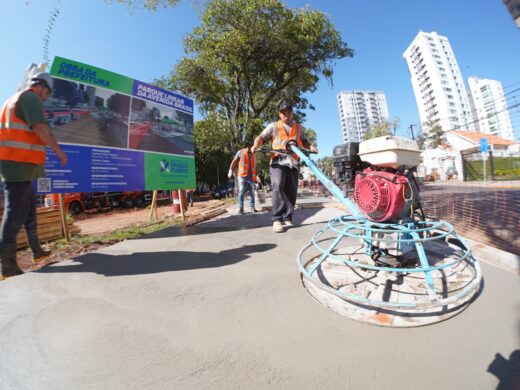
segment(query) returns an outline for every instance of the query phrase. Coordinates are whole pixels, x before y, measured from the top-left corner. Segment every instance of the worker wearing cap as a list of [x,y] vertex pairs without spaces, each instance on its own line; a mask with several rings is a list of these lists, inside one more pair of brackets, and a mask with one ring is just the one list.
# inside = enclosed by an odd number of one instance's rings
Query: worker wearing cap
[[33,253],[35,261],[48,256],[51,252],[42,250],[37,234],[36,213],[36,199],[33,187],[33,180],[45,175],[44,165],[46,156],[45,146],[51,147],[59,158],[63,167],[67,162],[67,157],[58,144],[48,126],[44,114],[43,103],[51,95],[53,84],[53,78],[47,73],[41,72],[32,77],[29,89],[16,94],[7,100],[0,111],[0,177],[4,184],[4,195],[5,199],[3,216],[0,228],[0,263],[1,271],[0,280],[23,273],[16,262],[16,238],[22,224],[26,230],[28,243]]
[[254,184],[257,180],[256,171],[256,160],[254,155],[251,151],[252,142],[246,142],[246,148],[239,150],[236,154],[229,168],[228,177],[231,179],[236,166],[238,166],[238,175],[237,173],[239,190],[238,195],[239,213],[244,215],[244,202],[245,194],[249,191],[250,199],[250,210],[253,212],[259,212],[255,208]]
[[[293,214],[297,196],[299,164],[297,155],[292,155],[272,153],[270,163],[270,175],[272,190],[272,209],[273,231],[279,233],[284,232],[285,227],[289,227],[293,226]],[[303,133],[301,125],[293,120],[293,111],[292,106],[289,102],[285,101],[279,107],[279,121],[270,123],[255,140],[251,151],[254,153],[265,141],[271,141],[271,149],[274,150],[286,151],[286,143],[291,140],[296,142],[298,147],[308,149],[317,154],[317,148],[309,142]]]

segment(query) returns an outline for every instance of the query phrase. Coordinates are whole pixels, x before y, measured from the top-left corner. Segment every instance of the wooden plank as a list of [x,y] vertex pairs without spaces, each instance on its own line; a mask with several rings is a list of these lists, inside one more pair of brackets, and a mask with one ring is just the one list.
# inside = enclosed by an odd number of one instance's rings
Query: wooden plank
[[[55,240],[63,237],[59,210],[48,208],[36,208],[37,215],[36,216],[38,228],[38,234],[40,241],[46,242]],[[24,248],[28,246],[25,231],[22,227],[17,237],[17,248]],[[79,228],[71,221],[67,221],[66,223],[70,233],[79,233]],[[3,208],[0,211],[0,219],[3,215]]]

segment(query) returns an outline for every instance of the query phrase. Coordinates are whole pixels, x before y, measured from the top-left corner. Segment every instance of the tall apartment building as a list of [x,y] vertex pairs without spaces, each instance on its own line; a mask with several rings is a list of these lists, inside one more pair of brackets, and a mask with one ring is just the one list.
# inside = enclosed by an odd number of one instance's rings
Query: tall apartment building
[[497,80],[481,79],[471,76],[468,80],[470,102],[475,120],[476,130],[480,132],[492,134],[508,140],[514,140],[513,130],[507,103],[501,83]]
[[385,96],[383,92],[377,91],[340,91],[337,97],[341,127],[344,142],[362,142],[365,132],[369,130],[372,124],[378,124],[389,120],[389,114]]
[[447,37],[439,35],[435,32],[428,33],[420,31],[410,45],[403,54],[408,66],[421,121],[423,124],[428,121],[438,122],[445,131],[457,129],[474,131],[473,120],[468,97],[460,70]]

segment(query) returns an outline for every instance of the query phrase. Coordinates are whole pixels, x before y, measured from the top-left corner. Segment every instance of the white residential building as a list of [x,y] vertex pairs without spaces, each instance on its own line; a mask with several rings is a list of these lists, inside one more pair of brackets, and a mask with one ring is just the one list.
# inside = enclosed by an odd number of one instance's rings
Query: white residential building
[[468,97],[460,70],[447,37],[439,35],[435,32],[428,33],[420,31],[403,55],[408,65],[412,84],[422,124],[429,121],[438,122],[444,131],[458,129],[474,131],[472,115]]
[[507,103],[501,83],[497,80],[481,79],[474,77],[470,77],[468,81],[470,101],[475,120],[476,130],[485,133],[492,134],[507,140],[514,140],[513,130]]
[[362,142],[365,132],[369,130],[372,124],[378,124],[389,120],[389,115],[386,98],[383,92],[377,91],[341,91],[337,97],[342,134],[344,142]]

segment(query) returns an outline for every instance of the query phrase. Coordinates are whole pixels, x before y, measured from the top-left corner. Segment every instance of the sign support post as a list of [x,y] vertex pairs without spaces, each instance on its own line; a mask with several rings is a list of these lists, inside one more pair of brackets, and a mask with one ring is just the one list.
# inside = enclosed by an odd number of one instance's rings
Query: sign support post
[[157,221],[158,218],[157,213],[157,190],[153,190],[152,200],[150,214],[150,220]]
[[480,138],[480,150],[482,154],[483,170],[483,176],[484,184],[486,181],[486,165],[487,153],[489,149],[489,146],[486,138],[482,137],[484,138]]
[[183,222],[185,221],[185,217],[184,208],[185,206],[183,202],[183,198],[181,190],[177,190],[178,192],[179,200],[180,204],[181,216]]
[[66,220],[65,214],[65,210],[64,203],[65,205],[64,198],[64,194],[60,193],[58,197],[59,201],[59,205],[60,217],[62,228],[64,238],[67,243],[70,242],[70,236]]

